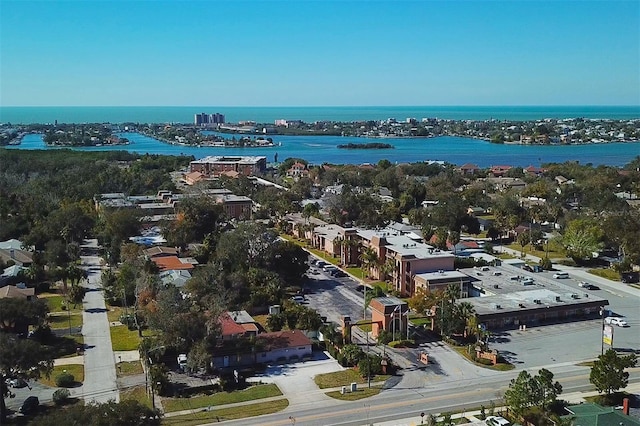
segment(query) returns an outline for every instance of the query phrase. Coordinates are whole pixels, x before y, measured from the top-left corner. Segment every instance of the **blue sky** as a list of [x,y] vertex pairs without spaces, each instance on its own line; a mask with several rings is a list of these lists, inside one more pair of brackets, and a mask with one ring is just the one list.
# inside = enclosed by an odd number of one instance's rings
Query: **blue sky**
[[640,105],[640,1],[576,1],[306,1],[56,1],[0,0],[0,105],[5,106],[111,105],[116,106],[143,105],[297,106],[386,105]]

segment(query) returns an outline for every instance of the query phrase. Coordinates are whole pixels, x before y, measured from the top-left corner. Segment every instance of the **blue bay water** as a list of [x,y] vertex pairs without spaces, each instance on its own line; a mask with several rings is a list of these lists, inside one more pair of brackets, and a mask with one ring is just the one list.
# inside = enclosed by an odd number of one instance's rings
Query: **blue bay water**
[[[192,147],[166,144],[155,139],[136,133],[119,133],[130,140],[132,144],[125,146],[109,146],[82,148],[77,149],[92,151],[102,151],[125,150],[142,154],[193,155],[196,159],[211,155],[255,155],[266,156],[269,162],[273,162],[277,152],[279,162],[289,157],[302,158],[313,164],[331,163],[336,164],[349,164],[376,163],[382,159],[387,159],[393,163],[439,160],[459,165],[469,162],[482,167],[502,164],[525,167],[530,165],[539,166],[544,163],[561,163],[567,161],[578,161],[583,164],[622,166],[628,163],[640,154],[640,142],[599,144],[550,146],[534,145],[499,145],[480,140],[457,137],[383,139],[383,142],[394,145],[395,149],[377,150],[346,150],[337,148],[338,144],[355,143],[380,142],[382,139],[330,136],[273,136],[275,142],[282,145],[268,148],[242,148]],[[22,144],[10,149],[59,149],[46,147],[40,134],[29,134],[24,137]]]
[[145,107],[13,107],[1,106],[0,111],[0,123],[24,124],[35,123],[52,123],[56,120],[60,123],[93,123],[98,122],[121,123],[125,122],[144,123],[193,123],[194,113],[211,113],[218,112],[224,114],[228,122],[237,122],[241,120],[250,120],[262,123],[272,123],[277,119],[298,119],[308,122],[325,120],[338,121],[379,120],[390,118],[401,120],[408,118],[436,118],[462,120],[506,119],[511,120],[534,120],[548,118],[589,118],[636,119],[640,118],[640,106],[391,106],[345,107],[235,107],[213,106]]

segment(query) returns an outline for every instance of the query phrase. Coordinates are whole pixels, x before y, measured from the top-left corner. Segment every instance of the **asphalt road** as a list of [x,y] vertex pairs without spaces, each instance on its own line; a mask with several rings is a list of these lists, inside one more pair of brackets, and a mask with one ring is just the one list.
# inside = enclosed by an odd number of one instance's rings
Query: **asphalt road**
[[[380,394],[362,401],[349,402],[336,400],[330,401],[323,399],[318,401],[313,408],[298,409],[291,407],[279,413],[223,423],[231,425],[246,425],[281,426],[295,424],[310,426],[333,425],[358,426],[414,417],[422,411],[436,415],[448,411],[463,411],[467,409],[476,409],[482,405],[488,406],[493,402],[500,406],[503,393],[507,388],[509,381],[518,374],[514,371],[509,372],[496,372],[494,376],[482,378],[433,383],[419,388],[407,388],[402,386],[402,382],[396,387],[386,390]],[[594,388],[588,382],[589,368],[572,365],[563,365],[552,369],[556,377],[562,384],[564,393],[589,391]],[[634,368],[632,372],[630,383],[640,383],[640,368]]]
[[100,257],[90,253],[97,249],[97,240],[86,240],[82,247],[83,253],[92,255],[81,255],[83,269],[87,269],[88,275],[87,292],[83,301],[83,326],[82,330],[85,346],[84,359],[85,377],[82,392],[85,402],[94,402],[103,403],[112,400],[119,401],[119,393],[117,389],[115,364],[111,341],[107,311],[102,290],[101,279]]

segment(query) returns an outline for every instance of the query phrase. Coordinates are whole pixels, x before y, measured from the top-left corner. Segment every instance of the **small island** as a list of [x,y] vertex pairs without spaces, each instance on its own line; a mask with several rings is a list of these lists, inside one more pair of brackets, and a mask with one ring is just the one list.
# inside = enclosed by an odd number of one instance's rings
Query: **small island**
[[385,143],[351,143],[347,144],[341,144],[336,147],[342,149],[393,149],[394,147],[393,145]]
[[128,139],[119,137],[113,133],[112,126],[107,124],[95,123],[93,124],[59,124],[46,126],[39,131],[43,133],[43,141],[47,146],[70,147],[82,147],[111,145],[126,145],[130,143]]

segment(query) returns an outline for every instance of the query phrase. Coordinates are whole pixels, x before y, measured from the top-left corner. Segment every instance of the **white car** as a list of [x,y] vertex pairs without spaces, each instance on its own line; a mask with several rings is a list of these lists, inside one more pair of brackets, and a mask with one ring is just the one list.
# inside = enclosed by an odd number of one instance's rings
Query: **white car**
[[291,297],[291,300],[296,303],[301,304],[305,302],[305,298],[304,297],[300,295],[296,295],[296,296]]
[[554,279],[567,279],[569,278],[569,274],[566,272],[556,272],[558,273],[554,273],[553,276]]
[[510,422],[506,419],[500,416],[489,416],[485,419],[485,423],[489,426],[509,426]]
[[187,363],[187,355],[185,354],[179,354],[177,358],[178,366],[180,370],[185,371],[186,371]]
[[604,320],[606,324],[616,325],[622,327],[626,327],[628,324],[623,318],[617,317],[608,317]]

